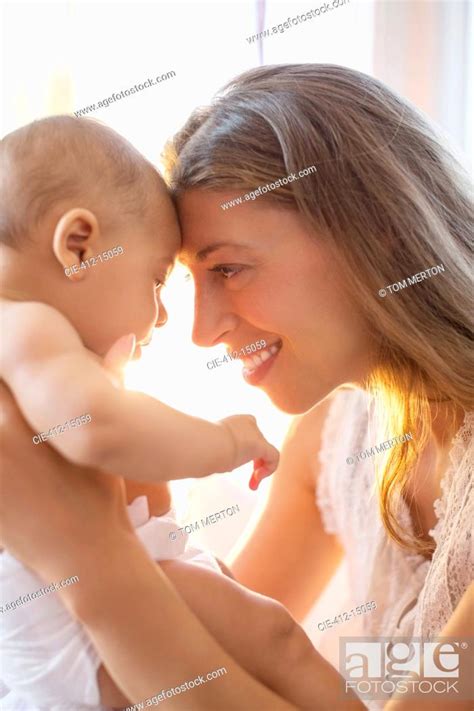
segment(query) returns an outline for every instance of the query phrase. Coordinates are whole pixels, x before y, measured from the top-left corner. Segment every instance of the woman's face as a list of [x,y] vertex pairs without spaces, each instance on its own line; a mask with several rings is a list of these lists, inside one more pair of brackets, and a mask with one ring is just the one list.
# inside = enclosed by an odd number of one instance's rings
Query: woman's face
[[232,352],[263,339],[271,349],[263,353],[263,363],[243,361],[251,370],[244,375],[247,382],[264,390],[276,406],[289,413],[304,413],[342,383],[359,383],[368,371],[370,345],[367,331],[350,295],[351,284],[345,283],[329,251],[308,228],[298,213],[262,199],[223,210],[220,204],[235,198],[235,193],[191,190],[181,196],[178,206],[183,236],[182,260],[189,268],[195,281],[195,314],[193,340],[198,346],[209,347],[222,343]]

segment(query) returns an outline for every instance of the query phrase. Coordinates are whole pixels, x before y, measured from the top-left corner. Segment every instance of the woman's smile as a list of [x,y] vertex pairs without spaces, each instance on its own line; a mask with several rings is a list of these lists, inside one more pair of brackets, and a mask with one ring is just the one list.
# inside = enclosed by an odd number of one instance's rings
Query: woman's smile
[[260,384],[274,364],[282,346],[281,340],[274,343],[262,350],[258,354],[256,353],[249,357],[241,357],[244,367],[242,373],[245,380],[248,384],[256,386]]

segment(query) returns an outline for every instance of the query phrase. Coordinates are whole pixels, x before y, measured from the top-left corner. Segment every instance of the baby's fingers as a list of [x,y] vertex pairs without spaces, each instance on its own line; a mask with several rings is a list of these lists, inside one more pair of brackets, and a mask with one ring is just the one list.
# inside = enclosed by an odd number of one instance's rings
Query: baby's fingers
[[272,445],[268,457],[254,460],[254,470],[249,482],[249,489],[256,490],[263,479],[271,475],[277,469],[279,458],[279,452]]
[[255,468],[250,479],[249,484],[249,489],[256,490],[263,479],[271,475],[271,472],[264,466],[260,466]]
[[263,458],[263,465],[267,472],[266,476],[274,473],[278,466],[280,455],[279,451],[273,445],[269,444]]

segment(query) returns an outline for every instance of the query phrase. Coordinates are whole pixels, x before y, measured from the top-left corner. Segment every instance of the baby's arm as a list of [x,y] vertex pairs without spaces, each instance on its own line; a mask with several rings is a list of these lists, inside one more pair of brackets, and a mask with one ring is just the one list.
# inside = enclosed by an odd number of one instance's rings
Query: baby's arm
[[[73,463],[114,472],[127,478],[154,481],[203,476],[216,472],[225,472],[253,459],[263,459],[269,474],[276,468],[278,452],[266,442],[250,416],[237,416],[215,423],[186,415],[142,393],[131,392],[115,386],[101,365],[84,346],[72,325],[58,310],[41,303],[2,302],[0,331],[9,335],[1,355],[0,376],[5,379],[30,426],[39,433],[61,424],[48,440],[52,446]],[[64,424],[82,415],[90,415],[91,421],[80,426]]]
[[[160,566],[180,595],[202,623],[224,649],[249,673],[269,688],[301,710],[314,711],[316,703],[321,711],[334,709],[334,701],[340,693],[340,678],[330,664],[319,655],[302,629],[280,603],[249,590],[233,580],[191,563],[175,560],[160,562]],[[98,675],[102,704],[115,707],[125,704],[125,699],[102,668]],[[349,698],[343,707],[348,710],[362,708],[357,700],[353,704]]]

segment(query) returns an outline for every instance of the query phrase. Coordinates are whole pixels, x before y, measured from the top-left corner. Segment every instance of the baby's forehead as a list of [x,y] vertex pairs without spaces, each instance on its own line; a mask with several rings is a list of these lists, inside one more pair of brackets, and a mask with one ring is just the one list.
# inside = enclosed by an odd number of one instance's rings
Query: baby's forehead
[[151,224],[150,237],[153,239],[154,249],[160,253],[171,255],[174,259],[181,248],[182,240],[177,212],[170,194],[164,182],[162,186],[158,186],[148,194],[148,201],[149,213]]
[[165,213],[165,232],[178,230],[173,228],[174,210],[164,182],[154,166],[125,139],[110,128],[93,121],[66,116],[58,116],[39,120],[8,135],[1,143],[1,177],[6,199],[2,200],[8,207],[2,211],[2,224],[8,225],[4,231],[10,241],[20,241],[22,235],[29,234],[41,220],[69,203],[85,202],[102,214],[110,214],[111,208],[116,215],[127,213],[138,219],[148,209],[150,192],[157,196]]

